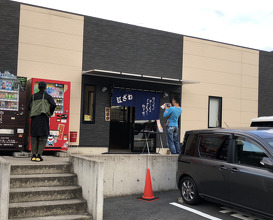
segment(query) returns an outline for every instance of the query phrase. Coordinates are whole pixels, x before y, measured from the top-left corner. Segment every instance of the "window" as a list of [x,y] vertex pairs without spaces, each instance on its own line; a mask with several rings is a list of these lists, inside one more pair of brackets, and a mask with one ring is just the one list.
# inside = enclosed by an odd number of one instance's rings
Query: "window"
[[208,123],[208,127],[211,128],[221,127],[222,125],[222,98],[220,97],[214,97],[210,96],[209,99],[209,110]]
[[187,141],[183,144],[183,154],[191,156],[194,156],[195,155],[197,142],[198,136],[197,134],[191,134],[187,136],[185,140]]
[[204,158],[208,158],[220,160],[227,161],[228,153],[228,149],[230,137],[229,135],[215,134],[211,135],[200,135],[200,143],[199,150],[200,156]]
[[247,138],[241,137],[236,137],[235,140],[235,146],[234,159],[234,163],[239,164],[252,166],[257,167],[262,167],[261,163],[259,162],[261,161],[263,157],[267,157],[264,150],[260,145],[253,141]]
[[111,121],[126,122],[127,124],[128,120],[128,107],[120,106],[111,106],[111,117],[110,115]]
[[269,145],[273,150],[273,138],[267,138],[265,139],[264,139]]
[[84,87],[84,99],[83,108],[84,112],[83,113],[83,122],[86,123],[94,123],[95,121],[95,88],[94,86],[86,85]]

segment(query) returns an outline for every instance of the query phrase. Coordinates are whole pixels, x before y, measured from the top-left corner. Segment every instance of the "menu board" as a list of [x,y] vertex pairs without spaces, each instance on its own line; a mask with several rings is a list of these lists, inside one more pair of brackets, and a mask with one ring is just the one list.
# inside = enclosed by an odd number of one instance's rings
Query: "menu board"
[[19,105],[19,83],[16,76],[13,75],[9,73],[4,73],[6,74],[0,73],[0,110],[9,111],[18,111]]

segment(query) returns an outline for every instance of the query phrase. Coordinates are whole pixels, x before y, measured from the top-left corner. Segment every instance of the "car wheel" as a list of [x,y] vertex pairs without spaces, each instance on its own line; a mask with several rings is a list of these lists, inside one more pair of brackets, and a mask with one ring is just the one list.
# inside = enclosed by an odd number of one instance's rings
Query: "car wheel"
[[194,204],[198,204],[201,200],[201,199],[198,193],[198,190],[195,183],[193,179],[189,177],[184,177],[181,182],[181,185],[180,190],[183,201],[187,204],[194,205]]

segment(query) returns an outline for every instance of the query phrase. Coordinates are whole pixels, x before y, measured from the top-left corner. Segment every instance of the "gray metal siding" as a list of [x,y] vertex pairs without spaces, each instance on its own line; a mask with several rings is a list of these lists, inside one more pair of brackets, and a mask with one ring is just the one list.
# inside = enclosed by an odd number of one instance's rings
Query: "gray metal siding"
[[[120,72],[134,73],[182,79],[182,64],[183,42],[183,36],[181,35],[150,29],[89,17],[85,17],[84,26],[83,63],[83,70],[98,69],[115,71]],[[104,115],[104,107],[110,106],[111,98],[111,93],[110,89],[105,93],[100,92],[104,85],[110,87],[111,85],[135,88],[152,89],[160,90],[160,85],[153,85],[142,83],[143,84],[124,81],[97,79],[86,76],[83,79],[83,84],[88,83],[97,85],[96,102],[95,124],[83,124],[81,118],[80,137],[80,146],[109,147],[109,122],[105,122]],[[181,90],[173,87],[169,90],[179,91]]]
[[110,70],[120,72],[136,73],[157,76],[176,78],[181,79],[182,67],[182,49],[183,39],[182,35],[174,34],[140,27],[89,17],[85,17],[84,32],[83,66],[83,70],[96,69]]
[[273,52],[270,52],[260,51],[259,62],[259,88],[258,109],[258,115],[261,116],[272,116],[273,114],[273,97],[272,99],[273,91]]
[[20,3],[15,2],[6,0],[0,0],[0,71],[8,70],[15,75],[17,75],[17,67],[18,49],[19,27],[20,7]]
[[[94,81],[90,80],[87,79],[85,82],[92,85],[96,85],[96,89],[95,98],[96,102],[95,111],[95,124],[85,124],[81,123],[80,130],[80,146],[106,147],[108,147],[109,143],[109,130],[110,124],[109,122],[105,122],[105,117],[104,113],[105,107],[109,107],[110,105],[110,100],[111,96],[110,94],[110,90],[104,93],[101,92],[103,86],[100,84],[95,83]],[[82,110],[83,108],[83,99],[82,101]],[[81,121],[82,123],[82,119],[81,117]],[[82,111],[81,114],[82,116]]]

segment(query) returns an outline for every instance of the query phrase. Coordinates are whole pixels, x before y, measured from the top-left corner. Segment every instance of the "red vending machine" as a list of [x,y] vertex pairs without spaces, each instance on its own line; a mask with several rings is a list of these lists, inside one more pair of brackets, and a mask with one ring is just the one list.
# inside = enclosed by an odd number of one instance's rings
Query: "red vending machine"
[[0,72],[0,151],[24,151],[26,131],[25,127],[26,121],[26,83],[27,81],[25,77],[18,77],[11,74],[7,71],[3,73]]
[[[29,88],[31,95],[39,91],[38,86],[39,82],[43,81],[46,82],[47,86],[46,92],[52,96],[57,106],[54,113],[50,119],[50,134],[48,138],[46,146],[45,151],[68,151],[69,131],[69,122],[70,100],[70,82],[62,81],[51,80],[43,79],[33,78],[28,81]],[[31,146],[30,135],[28,141],[28,150],[32,151],[31,150]]]

